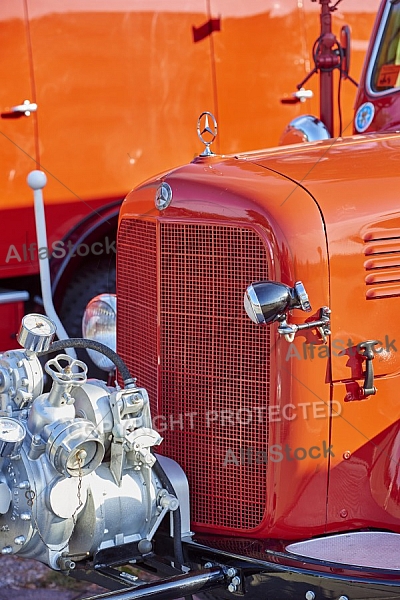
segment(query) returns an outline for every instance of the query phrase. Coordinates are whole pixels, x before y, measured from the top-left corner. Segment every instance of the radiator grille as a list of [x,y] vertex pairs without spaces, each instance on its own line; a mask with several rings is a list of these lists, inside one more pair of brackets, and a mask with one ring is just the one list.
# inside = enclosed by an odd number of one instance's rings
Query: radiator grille
[[[243,307],[243,296],[247,285],[253,281],[268,278],[266,249],[259,235],[251,229],[210,224],[161,223],[156,226],[133,220],[124,220],[120,229],[118,252],[118,328],[119,350],[143,386],[147,388],[158,416],[155,421],[164,437],[162,452],[179,462],[187,474],[191,490],[192,522],[200,526],[246,530],[256,527],[262,520],[266,504],[266,483],[267,465],[262,458],[267,448],[267,410],[269,401],[270,363],[269,357],[270,329],[255,326],[246,316]],[[160,328],[156,325],[156,302],[159,306]],[[156,381],[159,354],[158,398]]]
[[126,361],[132,374],[139,379],[138,384],[145,386],[152,400],[157,398],[157,269],[156,242],[156,225],[145,221],[123,220],[118,233],[117,282],[117,326],[118,352]]

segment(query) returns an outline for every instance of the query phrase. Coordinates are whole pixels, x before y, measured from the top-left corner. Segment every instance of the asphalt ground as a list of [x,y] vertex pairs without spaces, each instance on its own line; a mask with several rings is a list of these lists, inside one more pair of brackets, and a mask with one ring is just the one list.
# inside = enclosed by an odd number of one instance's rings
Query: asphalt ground
[[13,588],[14,587],[4,587],[0,589],[0,600],[76,600],[90,597],[94,595],[93,591],[81,595],[81,592],[69,590],[43,589]]
[[0,600],[79,600],[109,591],[88,582],[78,582],[71,578],[65,576],[36,561],[15,556],[0,556]]

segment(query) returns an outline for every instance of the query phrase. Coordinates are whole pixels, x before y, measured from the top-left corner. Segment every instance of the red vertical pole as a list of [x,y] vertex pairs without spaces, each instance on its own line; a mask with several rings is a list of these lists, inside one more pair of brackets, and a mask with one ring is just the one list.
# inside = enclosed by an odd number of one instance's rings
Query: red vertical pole
[[331,0],[320,0],[321,8],[320,22],[321,24],[321,35],[318,55],[317,59],[320,72],[320,119],[326,126],[332,138],[334,134],[333,94],[333,69],[329,69],[332,65],[332,48],[335,43],[335,37],[332,32],[331,21],[331,11],[329,5]]

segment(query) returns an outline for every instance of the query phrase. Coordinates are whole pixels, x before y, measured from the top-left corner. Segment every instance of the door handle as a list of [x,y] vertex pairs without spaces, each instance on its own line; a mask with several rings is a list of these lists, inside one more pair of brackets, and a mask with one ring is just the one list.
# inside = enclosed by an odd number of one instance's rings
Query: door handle
[[29,117],[32,112],[37,112],[37,104],[33,103],[28,100],[23,100],[25,101],[21,104],[11,107],[9,111],[1,113],[1,118],[17,118],[23,116]]
[[308,99],[311,99],[314,95],[312,90],[304,89],[305,88],[300,88],[299,90],[293,93],[289,96],[287,96],[281,99],[281,103],[284,104],[294,104],[300,102],[304,102]]
[[358,351],[362,359],[366,359],[366,370],[364,374],[364,384],[360,391],[361,393],[361,399],[376,394],[377,390],[374,385],[374,373],[373,366],[372,362],[375,356],[374,346],[381,343],[377,340],[369,340],[362,343],[358,344]]
[[23,104],[17,105],[11,108],[11,112],[16,113],[22,113],[26,116],[30,116],[31,112],[36,112],[37,110],[37,105],[36,103],[32,103],[28,100],[24,100]]

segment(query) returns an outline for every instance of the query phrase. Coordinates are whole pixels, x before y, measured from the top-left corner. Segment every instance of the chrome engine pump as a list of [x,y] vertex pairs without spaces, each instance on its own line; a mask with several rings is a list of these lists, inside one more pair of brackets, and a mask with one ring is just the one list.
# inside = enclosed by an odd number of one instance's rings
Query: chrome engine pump
[[[36,559],[55,569],[67,570],[74,567],[74,561],[93,556],[101,550],[136,541],[143,555],[151,550],[153,537],[165,516],[169,513],[173,532],[173,512],[180,510],[181,537],[190,535],[188,486],[185,475],[177,463],[163,456],[156,457],[150,450],[163,440],[152,427],[148,395],[145,389],[137,387],[134,380],[123,389],[109,386],[98,380],[87,380],[87,368],[84,362],[63,354],[46,361],[44,369],[52,381],[50,392],[42,394],[45,379],[38,353],[48,349],[53,334],[47,318],[40,315],[28,315],[24,320],[17,340],[26,348],[0,354],[0,550],[2,554],[11,554]],[[167,490],[163,478],[158,475],[155,463],[159,463],[172,486]]]

